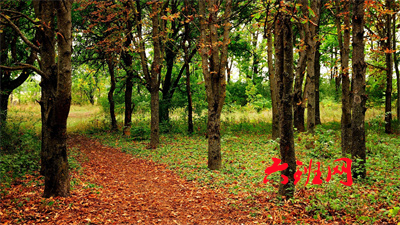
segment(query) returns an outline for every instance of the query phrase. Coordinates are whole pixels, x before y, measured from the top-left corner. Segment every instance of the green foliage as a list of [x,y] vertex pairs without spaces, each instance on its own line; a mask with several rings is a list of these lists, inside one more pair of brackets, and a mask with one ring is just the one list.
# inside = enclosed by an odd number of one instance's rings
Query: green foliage
[[0,188],[2,188],[10,185],[14,179],[22,177],[26,174],[39,170],[40,148],[40,141],[34,127],[26,126],[22,121],[8,122],[6,127],[0,127],[0,178],[1,182]]

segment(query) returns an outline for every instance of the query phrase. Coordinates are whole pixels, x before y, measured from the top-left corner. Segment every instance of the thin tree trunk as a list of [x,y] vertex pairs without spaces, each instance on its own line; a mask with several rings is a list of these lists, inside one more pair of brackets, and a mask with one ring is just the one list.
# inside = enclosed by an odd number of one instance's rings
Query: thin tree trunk
[[[336,21],[337,30],[339,46],[340,50],[341,66],[340,72],[342,79],[342,105],[341,128],[341,141],[342,155],[344,156],[351,153],[351,147],[352,143],[351,136],[351,103],[350,82],[349,65],[350,43],[350,15],[344,15],[344,27],[343,38],[342,36],[340,16],[337,16]],[[346,1],[344,4],[344,12],[350,12],[350,2]],[[340,4],[339,0],[336,0],[336,4],[338,15],[340,10],[339,11]]]
[[[392,57],[392,53],[388,52],[387,54],[386,52],[386,71],[387,75],[386,80],[385,104],[385,133],[389,134],[392,133],[392,114],[391,110],[392,88],[393,64]],[[391,16],[389,13],[386,17],[386,36],[387,34],[386,47],[389,50],[393,49],[392,48],[392,43],[391,45],[392,40],[391,33],[392,28],[391,25]],[[391,0],[386,0],[386,7],[389,11],[391,8],[390,4]]]
[[[299,58],[296,70],[295,83],[294,87],[293,102],[294,125],[298,132],[304,132],[305,130],[304,122],[305,116],[304,118],[305,110],[305,105],[303,97],[303,85],[305,73],[305,71],[307,63],[306,59],[307,53],[305,50],[303,50],[299,52]],[[303,27],[300,25],[299,27],[298,25],[300,36],[301,41],[305,42],[305,35]]]
[[126,136],[130,136],[131,134],[130,129],[131,131],[132,117],[132,111],[133,106],[132,102],[133,84],[133,72],[131,71],[127,71],[127,75],[125,87],[125,99],[124,97],[125,103],[125,114],[124,123],[123,134]]
[[[294,174],[296,170],[296,162],[294,144],[294,135],[292,119],[292,113],[293,105],[292,101],[293,81],[293,38],[291,17],[288,13],[278,12],[278,18],[275,23],[275,37],[276,71],[279,101],[280,125],[280,154],[282,163],[288,163],[288,168],[280,173],[288,178],[288,183],[284,184],[280,183],[278,194],[284,196],[293,197],[295,189],[294,180]],[[288,11],[291,11],[289,7]]]
[[267,43],[268,67],[268,71],[270,83],[270,87],[272,106],[272,139],[276,139],[279,138],[280,133],[279,126],[279,121],[278,104],[277,89],[277,85],[275,73],[275,69],[273,63],[273,49],[272,30],[272,24],[268,25],[267,38]]
[[[190,83],[190,72],[189,61],[188,48],[190,48],[190,42],[189,37],[190,31],[189,24],[185,23],[184,27],[185,31],[184,38],[184,48],[185,60],[186,80],[186,86],[188,101],[188,133],[191,134],[193,133],[193,115],[192,97]],[[185,0],[184,3],[186,8],[186,12],[188,12],[189,3],[188,0]]]
[[[227,19],[230,17],[232,1],[231,0],[227,0],[225,6],[225,11],[223,15],[223,22],[222,27],[224,28],[223,35],[222,47],[218,47],[218,30],[215,24],[217,21],[217,11],[211,10],[206,14],[206,1],[199,1],[200,29],[200,47],[202,62],[202,68],[205,79],[207,99],[208,103],[208,121],[207,125],[208,137],[208,168],[212,170],[219,170],[221,167],[221,155],[220,122],[220,118],[226,94],[226,69],[228,48],[230,24]],[[216,5],[216,0],[210,0],[208,3],[209,8],[214,7]]]
[[172,84],[172,72],[176,55],[173,51],[173,47],[171,43],[170,45],[172,46],[168,46],[165,51],[166,53],[166,63],[167,71],[165,75],[164,82],[162,86],[162,95],[160,107],[160,122],[163,123],[168,124],[170,120],[169,114],[171,105],[173,91],[171,89],[175,88]]
[[[44,197],[59,196],[69,196],[70,184],[69,167],[67,157],[67,122],[71,101],[71,71],[72,35],[71,17],[72,1],[33,1],[36,16],[44,23],[49,25],[42,30],[39,29],[41,47],[40,52],[42,64],[41,70],[47,75],[42,77],[41,85],[42,89],[41,107],[42,121],[42,145],[41,158],[42,166],[41,171],[45,178]],[[57,35],[58,61],[56,64],[55,39],[55,23],[54,12],[56,12],[57,18],[57,26],[58,30]]]
[[[122,53],[122,59],[125,65],[126,76],[125,87],[125,94],[124,98],[125,102],[125,115],[124,122],[123,135],[128,136],[130,136],[131,132],[132,114],[132,102],[133,84],[133,80],[134,74],[132,68],[133,62],[133,58],[130,52],[124,51]],[[131,21],[128,21],[127,24],[128,31],[126,35],[127,38],[124,44],[124,47],[129,48],[132,42],[133,38],[132,32],[131,31],[133,28]]]
[[[307,129],[310,133],[314,133],[316,122],[315,114],[316,102],[315,93],[316,87],[315,82],[316,84],[315,69],[315,61],[316,43],[315,39],[316,31],[316,27],[310,22],[304,23],[304,26],[306,35],[305,36],[306,43],[307,49],[307,89],[306,88],[307,96]],[[314,12],[315,16],[311,18],[314,24],[318,24],[319,18],[319,14],[321,2],[320,0],[311,1],[311,8]],[[308,0],[302,0],[302,11],[305,16],[309,17],[309,10],[308,6],[309,4]]]
[[320,85],[320,75],[321,77],[320,68],[320,57],[321,55],[319,50],[320,50],[321,41],[320,43],[319,40],[316,44],[315,61],[314,67],[315,73],[315,124],[317,125],[321,124],[320,109],[320,91],[319,93]]
[[154,56],[151,68],[151,77],[149,81],[150,85],[151,99],[151,133],[150,148],[154,149],[158,147],[159,143],[159,98],[160,76],[162,66],[161,51],[160,35],[159,30],[159,20],[158,11],[160,7],[159,3],[155,2],[152,6],[152,11],[154,14],[152,18],[152,23],[153,31],[152,31],[154,51]]
[[364,125],[366,108],[365,104],[367,99],[365,92],[365,80],[366,64],[364,60],[364,50],[365,46],[363,38],[364,32],[364,1],[353,0],[353,14],[352,18],[353,36],[353,82],[353,94],[354,98],[352,108],[352,159],[354,163],[352,167],[352,174],[356,179],[359,175],[362,179],[366,177],[366,170],[365,166],[366,158],[365,131]]
[[[399,123],[400,121],[400,76],[399,65],[396,53],[397,52],[393,52],[393,60],[395,65],[395,69],[397,82],[397,119]],[[396,50],[396,41],[397,43],[396,36],[396,15],[397,14],[393,15],[393,49]]]
[[109,110],[110,114],[111,122],[111,130],[114,131],[118,130],[115,113],[114,90],[115,92],[116,86],[116,82],[115,75],[114,64],[112,60],[110,59],[111,60],[107,60],[108,67],[110,75],[110,89],[108,93],[108,99],[110,106]]

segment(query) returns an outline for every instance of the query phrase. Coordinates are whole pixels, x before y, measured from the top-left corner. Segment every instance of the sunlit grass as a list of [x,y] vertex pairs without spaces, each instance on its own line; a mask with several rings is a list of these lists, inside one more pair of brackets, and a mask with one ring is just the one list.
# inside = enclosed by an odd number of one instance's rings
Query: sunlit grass
[[[11,105],[8,110],[8,124],[17,124],[25,129],[34,129],[36,133],[39,133],[41,128],[41,116],[40,105],[31,103],[32,104],[16,105]],[[97,118],[102,118],[98,115],[102,112],[100,106],[94,105],[71,105],[69,116],[67,122],[67,128],[69,132],[83,131],[90,128],[93,122]]]

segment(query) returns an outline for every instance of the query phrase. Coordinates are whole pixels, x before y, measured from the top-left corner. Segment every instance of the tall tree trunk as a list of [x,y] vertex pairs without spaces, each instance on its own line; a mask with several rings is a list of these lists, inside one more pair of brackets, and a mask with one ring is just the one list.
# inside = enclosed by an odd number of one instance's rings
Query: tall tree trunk
[[272,139],[276,139],[279,138],[280,133],[279,126],[279,118],[278,107],[277,86],[274,64],[273,63],[273,50],[272,29],[272,24],[268,24],[268,31],[266,31],[267,43],[268,67],[268,71],[270,83],[270,87],[272,106]]
[[320,85],[320,75],[321,77],[320,68],[320,57],[321,55],[319,50],[320,50],[321,43],[319,40],[316,44],[315,61],[314,67],[315,73],[315,124],[317,125],[321,124],[320,109],[320,91],[319,93]]
[[226,94],[226,70],[229,36],[230,24],[228,18],[230,18],[232,1],[231,0],[227,0],[225,4],[225,11],[223,15],[223,39],[221,48],[218,45],[218,41],[219,37],[218,32],[218,28],[214,25],[218,22],[217,17],[218,14],[216,10],[210,10],[207,16],[206,12],[206,8],[214,8],[217,4],[216,0],[210,0],[207,7],[205,1],[200,1],[199,4],[200,26],[200,47],[202,62],[202,68],[205,79],[206,92],[208,104],[208,122],[207,126],[208,136],[208,168],[212,170],[219,170],[221,166],[220,119],[221,114]]
[[308,0],[302,0],[302,11],[305,16],[311,18],[313,23],[307,21],[304,25],[305,33],[305,41],[307,48],[307,90],[306,88],[307,96],[307,128],[310,133],[314,133],[315,126],[316,122],[315,114],[316,102],[315,93],[316,89],[315,64],[316,40],[315,41],[316,29],[315,24],[319,24],[319,16],[321,4],[320,0],[311,1],[310,7],[314,12],[315,15],[312,18],[309,14],[309,10],[308,6],[309,4]]
[[[280,154],[282,163],[288,163],[288,168],[280,173],[288,178],[288,183],[284,184],[280,183],[278,194],[284,196],[293,197],[295,189],[294,180],[294,174],[296,170],[296,162],[294,144],[294,135],[292,119],[292,113],[293,105],[292,101],[293,81],[293,38],[291,18],[290,14],[279,10],[277,19],[275,23],[275,44],[276,74],[279,100],[280,126]],[[289,7],[287,11],[292,11]],[[280,7],[284,7],[281,4]]]
[[353,86],[353,94],[354,98],[352,108],[352,159],[354,163],[352,169],[352,174],[356,179],[359,175],[362,179],[366,177],[366,170],[365,166],[366,158],[365,131],[364,125],[365,121],[366,103],[367,97],[365,93],[365,78],[366,64],[364,60],[364,51],[365,45],[363,40],[364,30],[364,1],[353,0],[353,12],[352,21],[353,33],[352,37],[353,41]]
[[[190,73],[188,47],[190,50],[190,42],[189,37],[190,31],[189,24],[185,23],[184,27],[185,31],[184,36],[184,47],[185,61],[186,81],[186,86],[188,101],[188,133],[191,134],[193,133],[193,114],[192,97],[190,83]],[[189,2],[190,1],[186,0],[184,2],[186,10],[186,12],[188,12]]]
[[[122,51],[122,59],[125,65],[126,76],[125,87],[125,94],[124,98],[125,102],[125,114],[124,123],[123,134],[126,136],[130,136],[131,132],[132,114],[132,101],[133,85],[133,81],[134,73],[132,68],[133,62],[133,58],[130,52],[126,51]],[[129,49],[129,46],[132,44],[133,36],[131,31],[133,28],[131,21],[127,21],[127,29],[128,31],[126,35],[127,38],[124,44],[124,47]]]
[[[36,17],[40,19],[42,23],[49,25],[43,26],[44,30],[38,29],[41,45],[40,52],[42,65],[41,68],[45,75],[42,79],[41,85],[42,89],[42,97],[40,102],[42,118],[42,132],[41,171],[45,178],[44,197],[59,196],[69,196],[70,184],[69,167],[67,157],[67,122],[71,101],[71,64],[72,42],[72,28],[71,20],[72,0],[64,1],[33,1]],[[58,61],[56,64],[55,39],[55,23],[54,12],[56,12],[57,18],[57,37]]]
[[155,2],[152,6],[153,17],[152,18],[152,26],[153,30],[152,32],[153,40],[154,54],[153,61],[151,67],[151,76],[148,81],[150,85],[151,99],[151,133],[150,148],[154,149],[158,147],[159,143],[159,98],[160,76],[162,66],[161,51],[161,43],[159,29],[159,20],[158,11],[160,7],[160,3]]
[[153,61],[151,65],[151,70],[149,70],[148,65],[146,54],[145,55],[146,50],[142,34],[142,20],[141,15],[142,11],[141,9],[140,0],[135,1],[131,0],[129,1],[131,9],[135,12],[135,23],[137,30],[137,37],[138,41],[134,43],[139,51],[139,52],[142,69],[146,82],[146,88],[150,91],[151,99],[151,134],[149,148],[157,148],[159,144],[159,99],[160,75],[162,66],[161,51],[160,34],[159,15],[158,11],[160,8],[160,2],[151,2],[152,14],[152,26],[153,48]]
[[116,81],[115,77],[114,62],[113,63],[112,59],[108,59],[107,62],[110,75],[110,89],[108,93],[108,99],[110,106],[109,110],[110,114],[111,122],[111,130],[114,131],[118,130],[115,113],[114,90],[115,92],[116,86]]
[[169,114],[170,109],[174,90],[170,90],[175,88],[177,87],[173,87],[172,82],[172,73],[175,59],[176,55],[174,51],[173,50],[173,44],[168,42],[168,46],[165,51],[165,55],[166,65],[167,69],[162,88],[162,97],[160,107],[160,122],[168,124],[170,119]]
[[[305,105],[303,97],[303,85],[305,73],[306,65],[307,61],[306,60],[307,53],[304,49],[299,52],[299,59],[297,64],[295,80],[294,88],[293,101],[294,126],[299,132],[304,132],[305,130],[304,121]],[[305,35],[304,30],[302,25],[298,26],[300,35],[301,42],[305,42]]]
[[252,45],[254,49],[253,52],[253,56],[252,73],[252,80],[253,84],[256,84],[256,79],[258,75],[259,71],[259,57],[257,51],[258,33],[256,30],[252,35]]
[[[399,123],[400,121],[400,76],[399,65],[396,53],[395,51],[393,54],[393,59],[395,66],[396,77],[397,83],[397,119]],[[396,41],[397,43],[396,36],[396,15],[397,14],[393,15],[393,33],[392,31],[393,37],[393,49],[396,50]]]
[[[351,152],[352,139],[351,138],[351,103],[350,82],[349,65],[350,43],[350,15],[348,14],[344,15],[344,25],[343,38],[342,35],[341,23],[339,15],[340,10],[340,4],[339,0],[336,0],[337,13],[336,22],[337,32],[340,51],[341,65],[340,72],[342,79],[342,105],[341,128],[341,141],[342,155],[350,154]],[[350,12],[350,2],[345,0],[344,5],[344,12]]]
[[130,136],[131,132],[130,133],[132,122],[132,116],[133,106],[132,102],[133,84],[133,71],[127,71],[127,75],[125,87],[125,98],[124,96],[125,104],[125,114],[124,123],[123,134],[126,136]]
[[[386,71],[387,75],[386,80],[385,104],[385,133],[389,134],[392,133],[392,114],[391,110],[392,88],[393,64],[392,57],[392,53],[388,52],[387,54],[386,52]],[[387,13],[386,18],[386,36],[387,34],[386,47],[389,50],[393,49],[392,48],[392,43],[391,45],[392,40],[391,33],[392,29],[391,24],[391,15]],[[389,10],[391,9],[391,0],[386,0],[386,9]]]

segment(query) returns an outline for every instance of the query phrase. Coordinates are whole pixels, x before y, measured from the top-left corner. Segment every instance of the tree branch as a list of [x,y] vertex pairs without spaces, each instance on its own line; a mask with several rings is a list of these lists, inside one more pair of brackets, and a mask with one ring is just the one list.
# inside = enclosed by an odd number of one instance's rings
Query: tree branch
[[385,71],[389,70],[388,69],[380,66],[371,64],[367,62],[365,62],[366,64],[375,68]]
[[32,23],[36,25],[40,25],[40,22],[38,21],[36,22],[30,18],[26,15],[22,13],[12,10],[2,9],[0,9],[0,11],[8,12],[11,13],[16,14],[25,18]]
[[47,76],[44,72],[32,65],[22,63],[18,63],[20,66],[11,67],[7,66],[0,65],[0,68],[6,70],[12,71],[19,70],[30,69],[34,71],[40,75],[45,78],[47,78]]
[[4,15],[1,13],[0,12],[0,16],[4,18],[12,28],[16,31],[26,44],[34,50],[38,52],[40,51],[38,46],[35,45],[31,42],[25,37],[17,26],[9,19]]

